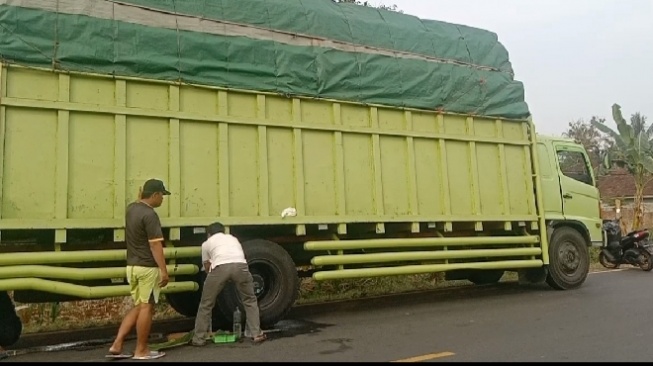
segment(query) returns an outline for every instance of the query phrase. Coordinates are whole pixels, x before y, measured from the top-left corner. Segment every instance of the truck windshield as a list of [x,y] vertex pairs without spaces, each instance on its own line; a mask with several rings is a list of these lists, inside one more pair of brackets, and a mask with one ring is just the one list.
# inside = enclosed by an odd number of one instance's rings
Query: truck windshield
[[558,150],[557,155],[559,162],[561,172],[566,176],[583,183],[590,185],[595,185],[585,156],[581,151]]

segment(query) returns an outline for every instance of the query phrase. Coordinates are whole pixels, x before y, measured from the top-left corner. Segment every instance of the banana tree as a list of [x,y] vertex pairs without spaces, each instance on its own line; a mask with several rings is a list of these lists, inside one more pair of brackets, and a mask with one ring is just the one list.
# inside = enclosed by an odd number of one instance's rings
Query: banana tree
[[615,131],[603,123],[598,121],[591,121],[594,126],[614,139],[615,143],[614,147],[606,153],[603,160],[603,164],[606,169],[610,169],[614,165],[624,168],[633,176],[636,189],[634,200],[635,205],[633,221],[631,229],[637,229],[641,226],[644,211],[643,202],[643,194],[644,188],[650,179],[653,172],[653,153],[652,149],[653,145],[646,130],[641,128],[636,129],[624,119],[621,112],[621,107],[617,104],[612,105],[612,115],[617,127],[617,131]]

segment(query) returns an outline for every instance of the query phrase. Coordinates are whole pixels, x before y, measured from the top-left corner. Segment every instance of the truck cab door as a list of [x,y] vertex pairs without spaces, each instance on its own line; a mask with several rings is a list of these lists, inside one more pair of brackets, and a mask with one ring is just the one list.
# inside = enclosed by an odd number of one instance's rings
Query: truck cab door
[[543,198],[545,216],[547,220],[564,220],[562,199],[560,191],[560,181],[557,166],[557,160],[553,145],[540,142],[537,144],[538,150],[540,172],[540,178],[542,185]]
[[571,220],[583,223],[589,232],[592,242],[599,242],[602,240],[600,210],[600,195],[595,183],[592,169],[585,151],[580,145],[559,143],[555,145],[557,159],[558,163],[563,210],[564,216],[566,220]]

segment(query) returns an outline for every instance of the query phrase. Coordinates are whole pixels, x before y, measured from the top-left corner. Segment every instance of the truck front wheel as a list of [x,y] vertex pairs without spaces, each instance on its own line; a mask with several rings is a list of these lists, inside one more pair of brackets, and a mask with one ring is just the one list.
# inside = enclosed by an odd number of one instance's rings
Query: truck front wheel
[[22,332],[22,324],[21,320],[16,313],[14,305],[8,293],[3,291],[4,292],[0,292],[0,347],[8,347],[16,343],[19,339]]
[[[258,239],[242,243],[243,247],[254,282],[254,291],[258,301],[260,321],[263,328],[272,326],[284,317],[290,310],[299,294],[299,279],[296,266],[288,253],[279,245],[270,241]],[[244,319],[245,313],[236,291],[234,284],[230,282],[225,287],[218,297],[219,307],[227,321],[232,321],[232,315],[237,306],[239,306]]]
[[588,275],[590,262],[588,247],[584,238],[578,231],[570,227],[561,227],[554,230],[549,246],[549,267],[546,281],[548,285],[555,289],[562,290],[567,290],[576,288],[582,285]]

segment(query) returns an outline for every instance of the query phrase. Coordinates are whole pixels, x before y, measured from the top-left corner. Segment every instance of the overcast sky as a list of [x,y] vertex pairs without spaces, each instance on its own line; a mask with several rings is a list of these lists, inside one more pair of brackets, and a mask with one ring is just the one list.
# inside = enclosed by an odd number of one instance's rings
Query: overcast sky
[[611,122],[611,107],[614,102],[620,104],[625,117],[629,118],[632,113],[640,112],[648,117],[649,123],[653,123],[653,0],[401,0],[371,0],[375,4],[396,5],[407,14],[485,29],[497,33],[499,40],[508,50],[516,78],[525,84],[526,100],[539,132],[558,135],[564,131],[570,121],[580,119],[588,120],[594,115],[605,117]]

